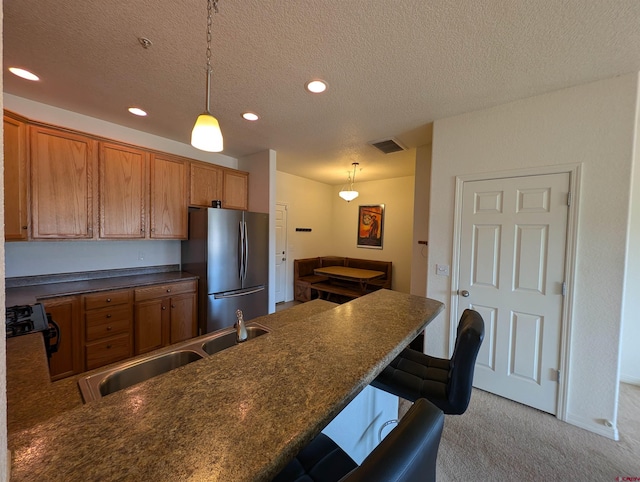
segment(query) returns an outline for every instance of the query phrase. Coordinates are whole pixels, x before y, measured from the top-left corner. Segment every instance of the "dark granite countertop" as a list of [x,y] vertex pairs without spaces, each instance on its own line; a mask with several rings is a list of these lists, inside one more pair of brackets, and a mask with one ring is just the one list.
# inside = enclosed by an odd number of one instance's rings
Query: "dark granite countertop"
[[15,287],[6,289],[6,306],[22,305],[35,303],[39,300],[55,297],[90,293],[108,290],[132,288],[162,283],[198,279],[196,275],[182,271],[158,272],[157,273],[122,276],[49,283]]
[[443,304],[437,301],[387,290],[380,290],[339,306],[317,300],[253,320],[270,328],[270,333],[93,402],[66,411],[34,426],[9,434],[9,447],[12,452],[12,480],[116,481],[174,481],[178,480],[249,481],[270,480],[296,452],[318,433],[442,310]]

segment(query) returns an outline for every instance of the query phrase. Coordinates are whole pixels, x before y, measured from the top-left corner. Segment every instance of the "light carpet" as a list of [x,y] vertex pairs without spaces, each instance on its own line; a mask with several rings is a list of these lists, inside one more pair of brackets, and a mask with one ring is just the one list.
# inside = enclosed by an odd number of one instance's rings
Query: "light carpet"
[[[618,420],[619,441],[615,441],[561,421],[551,415],[474,388],[469,409],[461,416],[447,415],[437,461],[437,478],[438,482],[471,481],[505,481],[509,480],[542,481],[565,480],[588,481],[609,481],[640,480],[640,386],[621,384]],[[401,404],[401,413],[407,409],[406,404]]]

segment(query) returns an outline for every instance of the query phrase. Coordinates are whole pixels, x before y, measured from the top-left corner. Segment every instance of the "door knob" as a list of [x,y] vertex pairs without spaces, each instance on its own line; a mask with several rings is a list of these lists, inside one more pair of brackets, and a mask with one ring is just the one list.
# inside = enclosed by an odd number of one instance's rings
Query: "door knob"
[[458,293],[463,297],[469,297],[470,295],[469,291],[465,290],[462,290]]

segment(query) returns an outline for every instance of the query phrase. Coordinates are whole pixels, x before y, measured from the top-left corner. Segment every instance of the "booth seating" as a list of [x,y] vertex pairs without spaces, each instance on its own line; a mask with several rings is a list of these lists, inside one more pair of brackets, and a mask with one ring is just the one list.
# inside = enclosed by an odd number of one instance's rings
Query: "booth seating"
[[367,282],[367,286],[370,291],[382,288],[391,289],[392,283],[392,261],[380,261],[364,259],[332,256],[319,257],[294,260],[294,300],[305,302],[318,297],[318,289],[314,288],[314,284],[318,284],[319,289],[325,291],[330,290],[335,293],[351,299],[362,295],[356,291],[343,286],[329,286],[329,280],[328,276],[315,275],[313,271],[317,268],[332,266],[343,266],[384,272],[386,276]]
[[307,445],[271,482],[435,482],[437,454],[442,434],[444,422],[444,413],[426,399],[418,399],[397,425],[364,460],[360,466],[329,437],[321,433]]

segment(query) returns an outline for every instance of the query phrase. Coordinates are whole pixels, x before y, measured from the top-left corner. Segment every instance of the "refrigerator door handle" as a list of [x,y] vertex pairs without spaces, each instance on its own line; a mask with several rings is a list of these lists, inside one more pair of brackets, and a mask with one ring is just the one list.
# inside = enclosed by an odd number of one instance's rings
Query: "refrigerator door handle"
[[248,237],[248,232],[247,223],[243,221],[244,227],[244,268],[243,281],[246,279],[248,267],[249,252]]
[[239,231],[240,245],[238,254],[239,258],[238,262],[239,266],[239,278],[242,282],[243,278],[244,272],[243,266],[244,268],[244,242],[245,244],[244,238],[243,223],[241,220],[239,223]]
[[218,299],[238,297],[250,294],[257,293],[265,290],[264,286],[260,286],[260,287],[253,289],[228,292],[218,293],[214,294],[214,299]]

